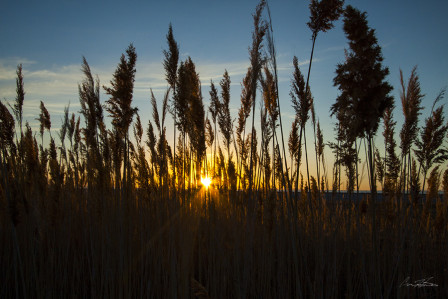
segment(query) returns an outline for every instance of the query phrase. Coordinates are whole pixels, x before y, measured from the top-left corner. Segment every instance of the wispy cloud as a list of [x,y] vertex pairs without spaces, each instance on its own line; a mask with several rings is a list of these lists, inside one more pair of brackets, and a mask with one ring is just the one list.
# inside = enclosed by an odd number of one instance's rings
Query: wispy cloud
[[341,52],[344,51],[345,47],[346,46],[341,45],[339,46],[335,46],[324,48],[326,49],[319,50],[319,53],[337,52]]
[[[39,63],[25,59],[18,58],[0,59],[0,97],[12,103],[16,95],[16,74],[17,64],[22,63],[23,68],[25,91],[24,115],[32,124],[39,113],[40,100],[44,102],[53,119],[58,120],[63,113],[64,108],[70,103],[70,112],[79,112],[78,85],[83,79],[81,64],[74,64],[49,67],[51,68],[40,67]],[[147,109],[151,88],[157,98],[161,98],[168,87],[165,78],[165,71],[161,62],[139,61],[137,65],[136,79],[134,85],[134,99],[137,106],[143,105],[142,110]],[[208,89],[211,80],[218,84],[226,68],[231,77],[233,86],[240,86],[241,79],[245,74],[249,65],[247,61],[241,62],[219,63],[201,62],[196,62],[196,70],[199,74],[202,84],[205,101],[207,101]],[[101,102],[106,101],[107,96],[101,86],[109,86],[116,66],[112,65],[105,67],[90,65],[93,74],[99,76],[101,88]],[[241,88],[233,88],[234,93],[239,93]],[[234,97],[235,101],[239,102],[239,97]]]
[[[287,82],[291,81],[292,76],[294,69],[293,65],[292,60],[292,58],[290,62],[284,62],[278,63],[277,70],[278,68],[278,79],[280,83],[283,82]],[[303,67],[309,65],[310,62],[308,58],[307,60],[299,61],[298,65],[300,66],[298,67]],[[319,58],[313,58],[313,63],[317,63],[321,61],[321,59]],[[305,73],[307,70],[303,69],[301,73]]]
[[242,62],[220,63],[200,62],[197,66],[197,70],[199,73],[201,81],[209,81],[211,80],[216,81],[220,81],[226,69],[228,71],[230,78],[235,77],[243,76],[246,74],[249,64],[246,60]]
[[52,118],[52,122],[58,123],[63,113],[65,107],[70,103],[70,108],[71,112],[75,112],[79,111],[78,91],[78,83],[82,81],[81,65],[76,65],[54,66],[50,68],[39,67],[38,63],[30,60],[18,58],[0,59],[0,97],[12,104],[16,96],[16,76],[17,65],[22,63],[23,67],[24,83],[25,92],[24,113],[25,120],[30,122],[32,126],[37,122],[35,119],[40,112],[40,101],[44,102],[46,107],[50,113]]
[[7,59],[1,58],[0,59],[0,81],[3,80],[14,80],[16,77],[16,70],[18,65],[20,64],[24,67],[26,67],[34,64],[37,62],[29,60],[25,58],[16,57],[12,57]]
[[[63,95],[76,94],[77,90],[77,81],[79,81],[80,75],[80,66],[71,65],[67,66],[59,67],[52,69],[28,69],[24,64],[23,69],[24,81],[25,89],[28,95],[32,95],[36,97],[44,97],[58,95]],[[0,90],[3,96],[8,97],[15,94],[16,67],[13,67],[0,63],[0,72],[2,75],[0,78]]]
[[[70,103],[70,112],[78,112],[80,108],[78,96],[78,85],[83,79],[81,64],[74,64],[58,66],[53,66],[49,68],[41,67],[39,63],[25,59],[12,58],[0,60],[0,97],[12,102],[16,95],[16,68],[18,63],[22,63],[23,67],[26,97],[25,95],[24,115],[31,125],[36,125],[36,118],[40,112],[40,100],[44,101],[46,107],[51,114],[53,123],[57,128],[66,106]],[[196,61],[196,70],[200,75],[205,106],[209,101],[210,79],[218,86],[225,70],[229,73],[232,82],[231,95],[231,103],[232,113],[236,115],[239,105],[242,79],[246,73],[249,66],[249,61],[222,62]],[[168,87],[165,78],[165,71],[161,61],[138,61],[136,77],[134,85],[134,105],[140,109],[143,119],[151,109],[149,104],[150,90],[152,89],[157,99],[161,100]],[[101,86],[109,86],[116,66],[112,64],[107,66],[100,66],[90,65],[93,74],[100,79],[101,91],[101,99],[103,103],[108,99]],[[278,65],[279,82],[290,82],[293,69],[292,61],[282,60]],[[309,64],[309,60],[298,62],[301,67]],[[281,112],[287,118],[294,118],[285,111]],[[320,60],[314,59],[313,63]]]

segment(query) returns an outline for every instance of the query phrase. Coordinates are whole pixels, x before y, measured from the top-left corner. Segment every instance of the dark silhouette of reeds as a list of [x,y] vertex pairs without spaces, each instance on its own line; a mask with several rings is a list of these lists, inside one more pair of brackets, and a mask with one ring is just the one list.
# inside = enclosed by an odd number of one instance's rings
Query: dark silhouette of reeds
[[232,137],[233,127],[231,118],[229,105],[230,103],[230,85],[231,81],[227,71],[224,71],[223,78],[220,83],[221,91],[221,96],[219,102],[218,119],[218,123],[220,131],[223,137],[223,142],[225,147],[227,151],[227,165],[226,169],[225,181],[227,181],[226,188],[230,188],[230,181],[228,181],[229,171],[229,166],[232,159],[231,154],[230,146],[232,141]]
[[350,120],[350,124],[351,128],[349,132],[355,138],[365,138],[368,143],[368,160],[371,193],[375,194],[376,190],[374,159],[374,150],[373,139],[378,128],[380,118],[383,116],[385,110],[393,106],[393,99],[389,94],[392,88],[385,79],[389,72],[388,68],[381,65],[383,58],[373,29],[369,28],[366,17],[366,13],[362,13],[351,6],[346,6],[344,14],[344,30],[349,41],[350,50],[347,54],[345,63],[338,65],[333,83],[341,90],[341,94],[332,108],[333,114],[342,111]]
[[[168,33],[166,37],[168,45],[168,50],[164,50],[163,53],[165,57],[163,64],[166,72],[165,76],[168,83],[175,96],[176,90],[177,75],[179,56],[179,47],[177,43],[174,38],[172,26],[170,23]],[[176,134],[177,112],[175,108],[170,109],[174,119],[174,124],[173,128],[174,132],[173,144],[173,154],[174,158],[173,162],[173,185],[176,186]],[[172,102],[175,98],[173,95]],[[170,105],[175,107],[175,104]],[[174,188],[175,193],[177,188]],[[176,193],[173,194],[176,196]]]
[[420,164],[418,173],[422,167],[423,171],[423,181],[422,194],[424,191],[426,177],[428,172],[434,164],[443,164],[448,158],[448,149],[442,147],[444,141],[447,135],[448,129],[448,125],[445,121],[443,113],[443,105],[434,110],[435,106],[444,96],[445,90],[442,90],[435,100],[431,110],[431,115],[425,121],[425,125],[421,131],[420,138],[415,141],[417,149],[415,151],[415,155],[417,160]]
[[[281,142],[282,148],[282,155],[280,163],[280,168],[282,179],[281,183],[283,187],[285,192],[290,192],[288,193],[290,200],[292,196],[292,188],[291,179],[288,172],[288,167],[284,137],[282,118],[280,102],[279,95],[277,58],[276,49],[274,39],[274,33],[269,5],[266,3],[267,12],[268,16],[268,29],[266,32],[266,37],[268,53],[267,58],[267,63],[270,67],[272,71],[272,86],[270,89],[275,90],[272,94],[276,97],[271,101],[275,101],[275,110],[278,116],[274,118],[273,127],[274,127],[273,134],[273,156],[274,154],[275,143],[278,148],[280,145],[277,136],[277,126],[276,122],[278,117],[279,122]],[[269,68],[264,67],[268,70],[270,73]]]
[[[293,57],[293,62],[294,70],[291,90],[290,94],[292,99],[292,103],[296,113],[296,118],[300,126],[298,149],[297,167],[299,167],[302,153],[301,151],[302,145],[302,137],[304,133],[304,128],[309,117],[309,112],[311,105],[311,101],[310,97],[305,88],[305,82],[302,74],[300,70],[298,65],[298,61],[297,57]],[[296,175],[295,199],[297,200],[298,188],[298,178],[299,172],[297,168]],[[307,169],[307,174],[309,177],[309,172]],[[308,170],[308,163],[306,163],[307,167]]]
[[[115,144],[116,148],[122,154],[118,154],[114,157],[114,161],[116,172],[116,186],[120,186],[126,197],[128,188],[129,190],[131,166],[129,161],[130,153],[129,128],[132,122],[134,116],[139,108],[132,107],[133,93],[133,89],[135,78],[137,54],[134,46],[130,44],[126,51],[126,56],[122,54],[119,64],[110,83],[111,87],[104,86],[105,91],[110,97],[106,102],[106,109],[112,118],[112,123],[114,131]],[[123,176],[119,174],[121,163],[123,160]]]
[[[313,128],[316,136],[316,124],[314,114],[314,105],[309,86],[309,81],[314,52],[315,44],[319,32],[326,32],[334,27],[333,22],[339,18],[343,11],[344,0],[320,0],[322,1],[312,0],[309,5],[310,13],[310,20],[307,24],[312,33],[312,46],[306,82],[305,94],[305,98],[311,100],[311,105],[308,109],[312,111]],[[306,119],[302,128],[304,136],[307,171],[308,185],[310,185],[309,171],[308,162],[306,140],[305,127]],[[319,164],[316,150],[317,178],[319,184]],[[315,146],[316,144],[316,138],[315,140]],[[302,120],[304,120],[302,115]]]
[[408,183],[406,179],[409,175],[411,171],[411,148],[416,139],[418,131],[418,118],[422,111],[421,102],[423,96],[421,93],[419,78],[416,72],[416,68],[414,66],[406,88],[401,69],[400,71],[400,80],[402,91],[401,89],[400,96],[402,105],[402,109],[405,120],[400,133],[400,143],[402,162],[401,186],[403,191],[403,196],[404,198]]
[[[24,117],[25,86],[22,65],[17,66],[16,97],[11,106],[0,100],[0,266],[0,298],[127,297],[233,298],[238,297],[272,298],[447,297],[448,233],[448,180],[446,139],[447,129],[440,92],[420,131],[418,124],[422,97],[415,68],[406,89],[401,75],[404,124],[400,134],[401,162],[396,149],[393,100],[389,95],[390,87],[385,80],[388,71],[382,64],[381,51],[373,31],[367,24],[367,15],[349,6],[344,11],[345,30],[350,46],[346,61],[338,66],[335,81],[341,92],[330,112],[336,117],[335,141],[328,143],[335,156],[333,182],[327,180],[324,149],[326,145],[309,87],[299,69],[298,57],[293,59],[292,101],[296,114],[288,135],[289,167],[277,131],[281,126],[274,44],[272,36],[268,37],[268,57],[261,52],[264,36],[272,33],[272,22],[262,20],[266,3],[262,1],[256,8],[250,56],[251,64],[242,82],[241,103],[234,128],[230,105],[230,75],[226,70],[218,87],[211,83],[210,107],[204,107],[199,75],[191,57],[178,64],[178,48],[169,26],[164,64],[168,86],[162,99],[150,94],[152,118],[145,127],[132,101],[137,55],[132,43],[121,58],[109,87],[103,87],[110,98],[101,106],[99,79],[92,74],[86,59],[82,59],[79,89],[80,112],[72,113],[65,107],[57,141],[51,134],[52,122],[44,103],[40,101],[39,127],[34,131]],[[341,11],[342,1],[312,1],[310,7],[313,45],[318,32],[329,30]],[[310,116],[313,123],[317,173],[304,179],[301,157],[306,123]],[[360,159],[358,142],[362,137],[369,143],[366,150],[371,193],[354,194],[355,186],[359,189],[357,165]],[[261,103],[259,131],[252,120],[251,129],[246,133],[246,123],[259,99]],[[374,139],[381,117],[384,123],[385,150],[374,147]],[[403,284],[408,276],[413,281],[432,277],[435,286],[412,288]],[[174,118],[175,140],[173,149],[166,137],[168,111]],[[212,174],[211,187],[200,186],[199,177]],[[382,194],[375,196],[377,180],[383,185]],[[213,161],[207,161],[207,151],[213,152]],[[411,198],[399,196],[407,190]],[[333,195],[327,192],[332,182]],[[103,117],[103,108],[110,116]]]
[[[238,151],[239,155],[237,157],[239,178],[238,185],[238,189],[241,187],[244,191],[246,188],[246,177],[249,173],[243,172],[244,166],[245,168],[247,163],[246,160],[248,151],[246,150],[245,143],[246,131],[245,133],[247,119],[249,118],[252,105],[251,84],[252,72],[252,68],[249,68],[247,72],[245,77],[243,78],[241,96],[241,104],[240,108],[238,112],[238,116],[236,130],[236,142],[238,146]],[[213,98],[211,105],[213,108]],[[213,84],[212,86],[212,92],[213,90]]]
[[22,64],[19,64],[17,68],[16,91],[17,95],[16,98],[15,103],[12,108],[13,111],[16,119],[18,121],[20,129],[20,136],[24,135],[23,134],[23,125],[22,127],[23,119],[23,107],[25,94],[24,87],[22,68]]
[[213,82],[211,80],[210,101],[209,111],[211,114],[212,120],[214,124],[214,141],[213,162],[213,176],[211,177],[215,177],[216,173],[216,147],[218,142],[217,133],[217,122],[220,108],[220,104],[218,96],[218,92]]
[[252,115],[251,138],[250,155],[249,178],[249,191],[252,192],[254,177],[253,169],[254,169],[255,156],[253,154],[256,150],[256,143],[254,142],[255,134],[255,127],[254,123],[255,117],[256,93],[257,89],[257,85],[263,65],[263,58],[261,53],[262,43],[267,30],[268,30],[268,25],[262,17],[262,13],[266,4],[265,0],[261,0],[259,4],[257,5],[255,13],[253,16],[254,30],[252,34],[252,45],[249,50],[250,61],[251,65],[250,95],[252,96]]
[[385,176],[384,174],[383,193],[392,197],[399,192],[400,189],[398,184],[398,180],[400,168],[400,161],[395,151],[396,147],[395,134],[395,127],[396,123],[393,119],[392,111],[394,106],[391,108],[386,109],[383,117],[384,125],[384,130],[383,132],[385,148],[384,168]]

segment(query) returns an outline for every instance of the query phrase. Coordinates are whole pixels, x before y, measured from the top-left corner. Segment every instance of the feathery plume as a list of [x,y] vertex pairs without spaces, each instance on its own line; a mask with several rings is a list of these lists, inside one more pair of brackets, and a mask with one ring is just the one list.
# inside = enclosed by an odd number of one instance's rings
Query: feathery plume
[[10,150],[14,145],[14,140],[13,142],[14,134],[14,128],[15,124],[13,116],[11,114],[7,108],[0,99],[0,142],[3,156],[5,156],[7,152],[7,146]]
[[421,92],[420,84],[419,79],[417,72],[417,67],[415,66],[412,70],[408,83],[406,88],[401,69],[400,70],[400,82],[402,89],[400,95],[402,106],[403,113],[405,120],[402,128],[400,132],[400,136],[401,142],[400,147],[402,152],[402,156],[407,155],[410,151],[413,141],[416,139],[418,130],[418,118],[421,113],[422,108],[421,105],[421,101],[424,96]]
[[[440,164],[444,162],[448,159],[448,150],[442,147],[443,144],[448,131],[448,124],[445,124],[445,121],[443,113],[443,106],[440,106],[431,112],[431,115],[425,121],[425,125],[422,129],[420,138],[415,141],[417,148],[414,152],[418,162],[423,170],[424,175],[422,193],[424,190],[425,182],[427,173],[433,164]],[[436,102],[443,98],[444,90],[442,90],[434,102],[433,109]]]
[[43,102],[41,100],[40,102],[40,107],[41,113],[39,114],[39,118],[37,119],[40,123],[40,134],[42,137],[43,138],[44,131],[46,128],[49,132],[51,128],[51,122],[50,115]]
[[309,6],[310,10],[310,20],[307,24],[311,30],[313,34],[313,36],[317,36],[319,31],[326,32],[334,27],[333,22],[337,20],[342,13],[343,9],[344,1],[338,0],[322,0],[320,1],[316,0],[312,0]]
[[22,68],[22,64],[17,65],[17,69],[16,73],[17,75],[16,84],[16,91],[17,95],[13,106],[13,110],[15,117],[19,124],[21,132],[20,132],[22,136],[23,134],[22,130],[23,112],[23,106],[25,95],[23,77]]

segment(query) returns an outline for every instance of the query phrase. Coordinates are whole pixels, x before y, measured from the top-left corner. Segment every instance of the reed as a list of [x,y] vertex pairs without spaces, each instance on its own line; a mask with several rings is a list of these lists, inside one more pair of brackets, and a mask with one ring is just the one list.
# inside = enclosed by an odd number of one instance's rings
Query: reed
[[[291,160],[289,169],[276,131],[280,122],[280,109],[274,68],[269,67],[260,50],[267,23],[262,20],[265,1],[256,8],[251,54],[251,65],[242,83],[241,104],[234,129],[230,105],[230,75],[226,70],[218,87],[211,83],[211,107],[204,107],[199,75],[191,58],[177,64],[175,43],[170,25],[164,63],[169,86],[160,102],[150,93],[152,118],[145,127],[132,100],[137,53],[132,44],[121,58],[110,85],[104,88],[109,97],[104,107],[100,105],[99,81],[92,73],[86,59],[81,64],[82,78],[79,87],[80,112],[76,114],[65,108],[58,141],[45,131],[51,132],[51,117],[42,100],[40,104],[39,127],[35,132],[27,121],[22,128],[25,93],[22,65],[17,68],[17,96],[12,107],[0,101],[0,264],[0,298],[122,297],[139,298],[269,298],[448,297],[448,263],[448,171],[446,167],[446,126],[442,106],[433,108],[421,131],[417,130],[421,94],[415,69],[406,90],[403,80],[402,103],[406,121],[401,132],[401,153],[396,153],[395,123],[387,92],[383,98],[384,110],[369,122],[370,149],[374,149],[373,137],[379,118],[383,119],[385,148],[375,151],[375,160],[363,162],[370,168],[370,180],[379,180],[384,186],[381,198],[374,193],[354,194],[361,135],[350,124],[360,105],[344,105],[354,100],[350,86],[344,84],[341,96],[331,112],[336,117],[335,142],[326,143],[317,115],[312,116],[316,124],[315,148],[319,173],[305,180],[301,156],[305,125],[313,102],[295,56],[292,91],[296,116],[289,133],[288,147]],[[260,130],[253,124],[246,134],[246,121],[254,111],[257,86],[261,86]],[[172,114],[178,134],[172,149],[166,137],[166,119],[168,112]],[[432,285],[414,289],[407,284],[429,278]],[[212,173],[212,183],[208,188],[200,183],[199,176]],[[365,15],[351,8],[352,17],[365,24]],[[332,153],[335,157],[333,166],[324,163]],[[327,168],[335,175],[331,183],[327,180]],[[213,152],[213,162],[207,160],[207,151]],[[400,196],[408,184],[406,197]],[[333,195],[327,192],[332,182]],[[103,108],[110,114],[103,118]],[[327,144],[333,153],[324,151]],[[347,185],[341,193],[341,182]],[[295,184],[295,193],[288,187]]]

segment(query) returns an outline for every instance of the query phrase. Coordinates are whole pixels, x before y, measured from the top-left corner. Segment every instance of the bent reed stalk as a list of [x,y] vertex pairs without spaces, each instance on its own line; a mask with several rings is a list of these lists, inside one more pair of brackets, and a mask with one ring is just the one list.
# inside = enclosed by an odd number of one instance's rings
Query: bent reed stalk
[[[64,118],[57,142],[51,135],[51,117],[42,100],[40,107],[38,132],[24,119],[25,77],[21,64],[17,69],[17,96],[12,106],[0,101],[0,263],[0,298],[127,297],[231,298],[235,297],[279,298],[402,297],[448,297],[448,255],[448,172],[445,168],[447,128],[443,108],[435,107],[425,122],[424,130],[417,134],[421,95],[416,70],[412,71],[407,90],[401,75],[403,91],[401,98],[405,120],[401,135],[401,162],[395,150],[393,104],[383,111],[385,147],[382,159],[373,160],[376,127],[364,136],[354,134],[348,120],[358,110],[344,104],[354,98],[341,96],[334,114],[337,118],[336,141],[329,144],[335,155],[333,193],[324,192],[325,159],[323,133],[317,120],[315,148],[319,171],[316,178],[311,172],[303,179],[301,157],[311,93],[298,67],[298,57],[293,60],[293,99],[297,114],[289,135],[290,169],[286,162],[278,94],[275,51],[271,49],[271,69],[261,51],[264,35],[272,23],[262,20],[265,4],[262,0],[254,15],[254,30],[250,54],[251,64],[243,83],[238,123],[234,131],[230,105],[230,72],[225,71],[219,86],[221,93],[211,83],[211,122],[206,116],[199,75],[191,57],[178,63],[178,46],[169,27],[164,63],[168,86],[160,105],[151,90],[152,117],[145,132],[137,108],[132,105],[137,53],[132,43],[121,57],[109,86],[103,87],[109,97],[104,107],[100,105],[99,79],[95,79],[84,57],[81,66],[83,77],[79,86],[80,114],[69,114],[69,105],[64,111]],[[372,193],[353,193],[358,160],[366,160]],[[257,85],[262,87],[263,103],[258,141],[254,119],[246,136],[246,120],[255,110]],[[375,162],[384,165],[384,190],[375,197]],[[172,113],[176,132],[173,149],[166,137],[166,112]],[[365,14],[351,8],[345,11],[344,22],[365,20]],[[402,284],[409,278],[413,281],[432,278],[432,287],[414,288]],[[336,1],[313,1],[311,13],[317,13]],[[357,141],[360,137],[367,141],[366,158],[360,158]],[[200,183],[203,172],[212,175],[212,183],[207,189]],[[347,175],[347,194],[339,189]],[[345,93],[351,94],[350,84],[342,85]],[[205,158],[209,148],[214,159]],[[444,191],[443,198],[438,192],[441,184]],[[427,183],[427,200],[422,192]],[[277,136],[277,115],[281,136]],[[103,118],[103,108],[110,114]],[[134,135],[129,136],[131,124]],[[317,35],[313,31],[313,45]]]

